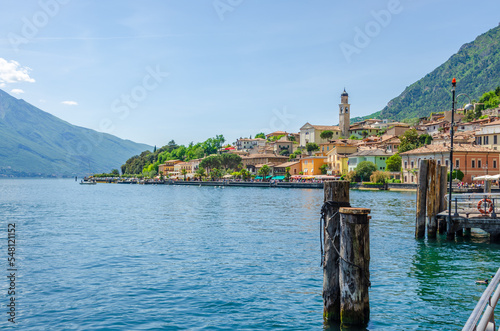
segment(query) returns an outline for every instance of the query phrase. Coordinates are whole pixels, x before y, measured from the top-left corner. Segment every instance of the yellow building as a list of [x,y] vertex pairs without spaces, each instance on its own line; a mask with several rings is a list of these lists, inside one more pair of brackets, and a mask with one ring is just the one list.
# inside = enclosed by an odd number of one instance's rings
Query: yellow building
[[[306,146],[307,143],[314,143],[318,144],[327,143],[330,139],[324,139],[320,137],[321,133],[324,131],[333,131],[333,136],[331,140],[333,140],[341,138],[341,132],[338,126],[311,125],[310,123],[307,123],[300,128],[300,143],[299,141],[300,146]],[[347,136],[343,138],[348,138]]]
[[316,175],[320,175],[322,174],[320,168],[323,164],[326,164],[327,158],[326,156],[306,156],[301,159],[300,159],[303,175],[308,175],[312,176]]
[[330,150],[327,154],[327,161],[329,168],[329,174],[333,174],[340,175],[348,173],[348,157],[349,155],[357,152],[357,147],[351,144],[343,143],[335,143],[334,148]]
[[179,160],[168,160],[170,161],[166,161],[164,164],[160,164],[158,168],[158,173],[165,176],[170,174],[174,172],[175,170],[174,168],[176,164],[183,162]]

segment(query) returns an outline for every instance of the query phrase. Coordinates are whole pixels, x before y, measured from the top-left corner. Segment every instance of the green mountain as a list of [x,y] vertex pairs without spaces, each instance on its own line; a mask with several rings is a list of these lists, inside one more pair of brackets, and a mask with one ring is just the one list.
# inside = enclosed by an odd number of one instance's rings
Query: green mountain
[[66,176],[85,175],[91,173],[109,172],[114,168],[118,169],[130,156],[151,148],[151,146],[136,143],[129,140],[124,140],[114,136],[81,127],[75,126],[37,108],[21,99],[16,99],[0,89],[0,176],[53,176],[57,177]]
[[[500,25],[475,38],[473,42],[463,45],[457,53],[452,56],[449,60],[424,77],[408,87],[397,97],[391,100],[383,110],[362,118],[377,118],[399,120],[428,116],[432,112],[439,112],[451,109],[452,100],[451,87],[451,81],[454,76],[457,80],[456,94],[466,93],[473,99],[479,100],[483,93],[494,89],[500,85]],[[456,100],[459,107],[469,101],[465,96]]]

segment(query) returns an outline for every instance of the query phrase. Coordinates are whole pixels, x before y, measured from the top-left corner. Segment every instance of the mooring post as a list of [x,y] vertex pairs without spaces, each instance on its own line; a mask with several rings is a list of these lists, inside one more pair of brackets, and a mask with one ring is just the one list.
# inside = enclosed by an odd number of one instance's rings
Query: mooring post
[[427,202],[427,215],[428,219],[427,230],[427,234],[428,238],[436,238],[437,226],[435,214],[436,210],[435,205],[438,200],[436,198],[437,185],[436,184],[436,160],[429,160],[428,179]]
[[423,238],[425,235],[426,208],[427,184],[427,177],[429,162],[429,160],[421,160],[420,165],[418,177],[417,200],[416,209],[416,213],[415,238]]
[[[441,174],[440,183],[440,203],[439,212],[444,212],[447,208],[446,204],[447,182],[447,166],[440,165],[440,170]],[[446,230],[446,222],[443,218],[438,221],[438,232],[441,234],[445,232]]]
[[341,301],[340,313],[342,326],[367,325],[370,313],[369,300],[370,272],[369,274],[370,254],[369,223],[369,217],[370,209],[362,208],[340,208],[341,221],[340,256],[340,279]]
[[323,293],[324,311],[323,315],[326,322],[335,321],[340,322],[340,296],[338,252],[340,251],[340,214],[338,213],[340,205],[348,206],[349,200],[349,181],[328,181],[324,183],[324,201],[326,210],[323,227],[323,240],[324,248],[323,271]]

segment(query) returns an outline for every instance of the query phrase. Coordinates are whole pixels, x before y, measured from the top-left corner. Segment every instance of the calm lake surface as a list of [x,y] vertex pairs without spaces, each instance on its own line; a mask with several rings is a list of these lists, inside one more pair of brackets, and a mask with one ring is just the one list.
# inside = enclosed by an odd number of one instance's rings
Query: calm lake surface
[[[73,180],[7,180],[0,180],[1,250],[1,271],[4,276],[0,282],[1,328],[12,325],[8,321],[7,223],[16,224],[16,328],[24,330],[139,330],[154,329],[177,330],[261,330],[276,329],[299,330],[322,330],[322,270],[320,266],[319,215],[323,197],[323,190],[264,188],[158,186],[102,184],[81,186]],[[447,242],[443,236],[433,240],[414,240],[415,193],[351,191],[351,205],[371,209],[371,319],[367,330],[460,330],[486,287],[475,284],[475,280],[489,278],[500,266],[500,245],[489,244],[486,235],[475,234],[470,238]]]

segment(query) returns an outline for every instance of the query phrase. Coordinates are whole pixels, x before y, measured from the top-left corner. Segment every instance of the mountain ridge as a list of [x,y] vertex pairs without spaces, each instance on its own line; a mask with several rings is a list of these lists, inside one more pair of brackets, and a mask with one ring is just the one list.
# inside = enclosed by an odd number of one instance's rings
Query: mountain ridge
[[151,146],[119,138],[109,134],[74,125],[42,110],[30,104],[26,100],[16,98],[0,89],[0,136],[2,140],[0,144],[0,176],[30,177],[35,176],[49,176],[53,177],[82,175],[97,172],[108,172],[113,168],[118,169],[130,156],[152,148]]
[[[472,99],[478,100],[482,94],[493,89],[500,84],[500,25],[478,36],[474,41],[462,45],[456,53],[450,56],[448,60],[412,84],[406,87],[400,95],[390,100],[382,110],[366,116],[353,118],[353,121],[362,119],[373,118],[389,119],[399,121],[412,118],[428,116],[432,112],[439,112],[451,109],[451,81],[454,76],[457,80],[457,94],[466,93]],[[469,101],[465,98],[457,101],[459,107]]]

